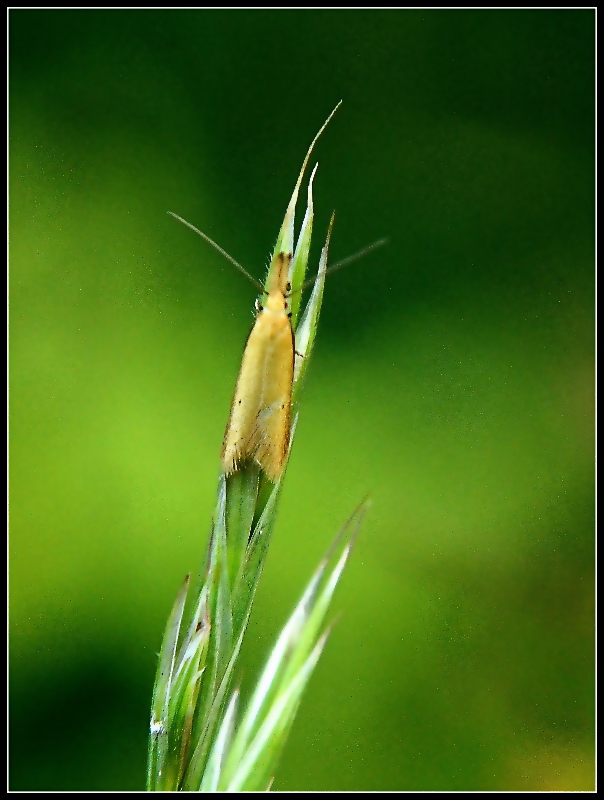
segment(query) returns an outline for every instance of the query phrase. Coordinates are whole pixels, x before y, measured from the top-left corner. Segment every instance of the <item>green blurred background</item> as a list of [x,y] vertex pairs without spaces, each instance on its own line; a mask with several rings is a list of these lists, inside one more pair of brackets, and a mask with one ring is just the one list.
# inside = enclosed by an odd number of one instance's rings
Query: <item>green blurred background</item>
[[241,678],[248,689],[307,579],[344,519],[369,490],[374,502],[331,612],[339,620],[303,701],[273,788],[285,790],[463,790],[588,789],[593,787],[593,637],[594,11],[10,11],[10,247],[11,787],[15,789],[143,789],[150,697],[159,642],[170,606],[185,573],[197,568],[204,553],[219,472],[218,454],[256,290],[197,237],[165,213],[171,209],[200,227],[261,277],[307,146],[338,99],[345,101],[317,147],[314,265],[334,207],[334,261],[387,234],[390,246],[330,278],[275,536],[245,646]]

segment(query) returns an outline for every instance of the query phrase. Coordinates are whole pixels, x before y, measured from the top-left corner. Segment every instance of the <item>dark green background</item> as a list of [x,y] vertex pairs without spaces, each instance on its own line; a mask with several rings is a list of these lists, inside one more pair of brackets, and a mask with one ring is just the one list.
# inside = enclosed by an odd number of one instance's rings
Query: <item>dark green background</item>
[[207,232],[261,277],[307,146],[338,99],[345,102],[317,147],[315,267],[331,210],[337,209],[331,256],[339,258],[386,234],[390,246],[330,278],[278,523],[243,657],[242,685],[249,688],[280,626],[339,526],[368,490],[374,502],[331,612],[339,619],[306,693],[273,788],[419,790],[585,789],[593,786],[593,579],[594,11],[18,11],[10,12],[10,148],[11,784],[14,789],[142,789],[150,696],[162,626],[184,574],[197,567],[205,547],[219,470],[218,453],[255,295],[252,285],[165,211],[174,210]]

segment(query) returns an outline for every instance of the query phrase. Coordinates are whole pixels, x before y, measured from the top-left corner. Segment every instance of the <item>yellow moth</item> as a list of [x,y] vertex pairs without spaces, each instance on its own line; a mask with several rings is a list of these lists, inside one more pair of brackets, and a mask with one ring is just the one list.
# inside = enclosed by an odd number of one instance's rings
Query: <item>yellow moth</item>
[[274,483],[278,480],[283,470],[288,452],[291,424],[291,401],[294,371],[295,339],[288,311],[289,273],[291,254],[278,253],[267,288],[268,294],[264,308],[260,310],[246,344],[222,447],[221,458],[224,471],[228,475],[235,471],[241,463],[249,459],[255,461]]
[[[266,295],[246,344],[222,446],[221,457],[223,469],[228,477],[246,463],[255,461],[273,483],[280,479],[287,460],[290,443],[293,385],[300,372],[300,365],[314,337],[308,330],[299,330],[301,352],[296,351],[296,339],[291,321],[293,304],[306,284],[301,285],[308,254],[313,213],[312,186],[316,165],[309,181],[307,210],[295,253],[292,252],[295,207],[302,179],[314,145],[340,104],[338,104],[315,137],[306,155],[278,238],[265,287],[259,284],[245,269],[204,233],[177,215],[170,213],[205,239],[238,268]],[[332,216],[326,243],[322,251],[318,276],[321,291],[326,269],[327,253],[333,222]],[[337,268],[380,245],[381,240],[331,268]],[[299,284],[292,293],[294,272]],[[302,276],[298,271],[302,264]]]

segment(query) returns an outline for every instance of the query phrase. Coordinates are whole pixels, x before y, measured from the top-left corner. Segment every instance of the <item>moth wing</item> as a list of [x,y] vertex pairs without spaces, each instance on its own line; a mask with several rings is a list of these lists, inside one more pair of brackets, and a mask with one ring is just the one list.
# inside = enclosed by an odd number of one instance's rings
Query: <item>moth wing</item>
[[294,363],[294,334],[287,316],[262,313],[258,318],[247,342],[223,444],[222,458],[225,471],[229,475],[246,459],[255,460],[274,483],[278,480],[283,470],[288,453],[291,419],[291,399]]
[[254,441],[255,449],[254,458],[271,480],[276,483],[282,472],[288,455],[291,423],[291,402],[294,362],[294,341],[292,329],[288,319],[288,326],[282,330],[277,338],[275,352],[267,358],[265,366],[266,381],[254,433]]
[[232,474],[244,460],[252,455],[250,448],[250,435],[254,428],[260,402],[262,385],[259,379],[262,367],[261,331],[258,330],[258,319],[248,338],[244,352],[231,407],[229,418],[223,441],[221,457],[224,470],[228,475]]

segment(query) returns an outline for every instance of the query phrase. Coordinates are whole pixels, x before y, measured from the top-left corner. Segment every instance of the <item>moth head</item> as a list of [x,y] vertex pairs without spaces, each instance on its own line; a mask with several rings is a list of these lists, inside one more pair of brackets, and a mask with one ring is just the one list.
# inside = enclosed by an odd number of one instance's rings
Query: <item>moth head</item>
[[292,257],[291,253],[279,252],[275,254],[270,270],[269,277],[266,289],[269,296],[277,291],[285,297],[291,292],[291,284],[289,278],[289,274]]

